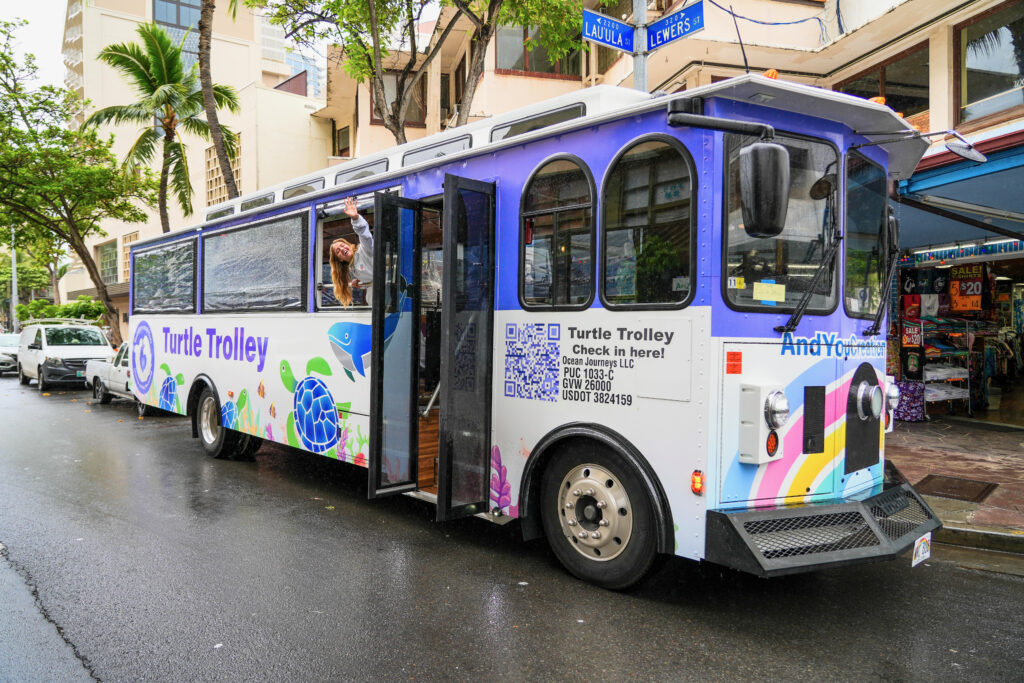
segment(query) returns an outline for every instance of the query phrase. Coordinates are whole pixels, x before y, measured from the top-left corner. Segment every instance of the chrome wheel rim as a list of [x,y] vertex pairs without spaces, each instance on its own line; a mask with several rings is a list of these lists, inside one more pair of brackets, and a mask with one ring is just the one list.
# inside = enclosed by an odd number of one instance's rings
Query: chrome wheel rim
[[613,559],[623,552],[630,540],[633,514],[629,498],[620,479],[605,468],[592,464],[583,464],[572,469],[564,478],[559,490],[557,515],[564,535],[572,547],[583,556],[596,561],[607,561]]
[[213,396],[206,396],[203,401],[200,411],[200,430],[203,440],[206,444],[212,444],[217,440],[220,428],[217,422],[217,403]]

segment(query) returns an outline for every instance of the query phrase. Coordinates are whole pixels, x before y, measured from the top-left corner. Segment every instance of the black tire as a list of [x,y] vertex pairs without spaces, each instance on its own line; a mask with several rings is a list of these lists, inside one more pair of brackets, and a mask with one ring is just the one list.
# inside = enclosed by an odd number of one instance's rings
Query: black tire
[[243,445],[245,435],[230,429],[223,428],[220,424],[220,406],[216,396],[209,387],[205,387],[199,397],[193,419],[200,442],[208,455],[218,459],[226,459],[235,456]]
[[564,567],[576,577],[607,589],[620,590],[630,587],[642,579],[653,567],[657,558],[657,528],[654,505],[633,465],[611,448],[593,442],[578,442],[562,447],[547,465],[542,478],[541,516],[548,543]]
[[241,435],[242,437],[236,450],[234,459],[241,461],[249,461],[253,460],[255,455],[263,443],[263,439],[253,435]]
[[43,370],[41,366],[37,368],[37,387],[40,392],[45,392],[50,388],[49,384],[46,382]]
[[19,362],[18,371],[19,383],[24,386],[29,384],[30,380],[24,373],[22,367]]
[[112,396],[106,389],[102,381],[98,377],[93,379],[93,396],[95,400],[104,405],[108,404],[112,401]]

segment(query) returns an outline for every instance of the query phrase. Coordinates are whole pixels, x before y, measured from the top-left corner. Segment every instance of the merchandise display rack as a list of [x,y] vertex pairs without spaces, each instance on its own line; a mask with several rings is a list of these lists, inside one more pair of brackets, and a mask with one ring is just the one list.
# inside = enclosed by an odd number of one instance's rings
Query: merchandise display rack
[[[973,410],[971,404],[971,368],[970,339],[970,321],[963,321],[964,328],[948,334],[964,334],[968,341],[968,348],[962,351],[945,352],[925,357],[922,372],[922,380],[924,384],[924,419],[930,419],[927,409],[929,403],[949,402],[950,412],[954,412],[954,401],[966,401],[967,413],[973,417]],[[920,324],[922,349],[925,342],[925,323],[921,319]],[[946,358],[947,364],[937,366],[929,361]],[[965,365],[956,365],[954,361],[965,360]],[[967,383],[964,387],[961,383]]]

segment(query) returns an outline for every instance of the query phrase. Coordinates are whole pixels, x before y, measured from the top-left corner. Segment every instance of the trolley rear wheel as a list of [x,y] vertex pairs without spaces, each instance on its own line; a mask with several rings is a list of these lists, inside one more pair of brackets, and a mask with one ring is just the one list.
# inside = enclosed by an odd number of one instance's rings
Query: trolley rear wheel
[[220,426],[220,406],[215,394],[208,386],[202,392],[198,400],[196,413],[193,418],[196,422],[196,429],[201,443],[206,453],[212,457],[220,459],[230,458],[237,453],[244,436],[238,432]]
[[657,558],[657,526],[654,513],[654,505],[633,465],[617,453],[601,444],[578,442],[562,448],[547,465],[542,480],[542,522],[550,546],[565,568],[579,578],[609,589],[624,589],[641,580],[653,567]]

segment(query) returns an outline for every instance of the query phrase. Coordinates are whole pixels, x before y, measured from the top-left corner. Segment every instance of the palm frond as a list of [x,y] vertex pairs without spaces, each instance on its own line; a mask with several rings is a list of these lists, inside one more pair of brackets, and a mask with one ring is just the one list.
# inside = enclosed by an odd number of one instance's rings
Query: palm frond
[[116,125],[127,123],[146,125],[151,125],[155,112],[137,103],[126,105],[114,105],[98,110],[90,115],[83,125],[87,127],[102,125],[108,123],[112,123]]
[[209,125],[207,121],[198,117],[190,117],[188,118],[180,119],[180,127],[187,133],[203,139],[209,141],[211,137],[211,133]]
[[129,167],[148,166],[152,160],[155,154],[157,145],[163,137],[155,127],[151,127],[144,130],[126,155],[125,162]]
[[186,151],[184,145],[179,142],[164,142],[164,153],[170,160],[169,184],[185,216],[193,214],[192,201],[193,189],[190,181]]
[[176,83],[181,81],[184,70],[181,45],[175,45],[170,37],[164,29],[153,23],[139,25],[137,32],[142,40],[151,65],[151,73],[158,84]]
[[212,88],[216,105],[218,109],[226,109],[232,113],[239,113],[240,109],[240,103],[237,91],[234,87],[221,84],[213,84]]
[[121,43],[107,46],[101,50],[97,58],[115,69],[134,82],[138,90],[143,93],[148,93],[155,89],[158,85],[153,78],[150,59],[140,46],[134,43]]

